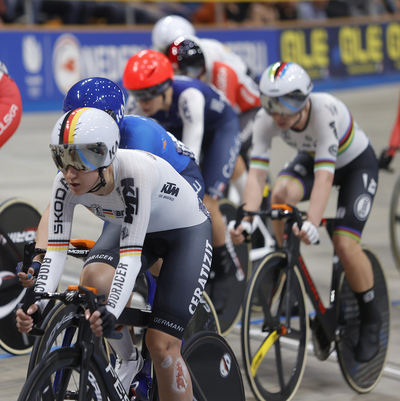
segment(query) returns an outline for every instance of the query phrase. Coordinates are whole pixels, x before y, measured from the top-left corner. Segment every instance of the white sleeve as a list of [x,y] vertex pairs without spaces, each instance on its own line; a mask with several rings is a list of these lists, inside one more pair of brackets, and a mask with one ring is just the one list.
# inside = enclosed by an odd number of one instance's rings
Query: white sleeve
[[130,115],[135,114],[142,115],[141,110],[138,103],[134,98],[132,95],[129,95],[125,105],[125,110],[124,114],[126,115]]
[[181,94],[178,101],[178,110],[183,122],[182,141],[188,148],[192,150],[195,155],[196,160],[200,160],[201,149],[204,132],[204,119],[205,99],[203,94],[197,89],[193,88],[189,88],[184,91]]

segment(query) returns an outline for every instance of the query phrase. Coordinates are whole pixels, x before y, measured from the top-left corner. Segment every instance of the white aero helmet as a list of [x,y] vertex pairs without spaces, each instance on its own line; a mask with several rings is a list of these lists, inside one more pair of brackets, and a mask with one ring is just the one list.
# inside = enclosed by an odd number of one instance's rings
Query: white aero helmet
[[119,146],[120,136],[119,128],[113,117],[103,110],[85,107],[76,109],[68,112],[61,117],[54,126],[51,136],[51,142],[50,146],[53,159],[57,167],[61,172],[65,173],[70,165],[78,170],[90,171],[109,166],[114,159]]
[[181,36],[196,35],[196,31],[193,25],[186,19],[180,16],[176,15],[170,15],[164,17],[157,21],[152,30],[152,43],[154,49],[165,54],[169,47],[174,41],[176,39]]
[[264,72],[261,77],[259,86],[260,90],[260,98],[263,108],[271,115],[275,113],[285,115],[294,115],[301,111],[306,105],[310,94],[313,88],[313,84],[307,72],[298,64],[291,62],[278,62],[269,66]]

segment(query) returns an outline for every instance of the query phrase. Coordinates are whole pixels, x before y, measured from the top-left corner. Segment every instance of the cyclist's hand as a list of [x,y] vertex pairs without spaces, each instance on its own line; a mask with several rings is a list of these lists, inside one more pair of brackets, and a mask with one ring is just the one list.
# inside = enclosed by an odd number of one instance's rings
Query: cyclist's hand
[[229,222],[228,227],[230,234],[232,242],[235,245],[239,245],[243,243],[251,232],[252,228],[251,223],[248,221],[242,221],[237,228],[234,227],[236,223],[237,222],[233,220]]
[[16,321],[18,330],[23,333],[29,333],[34,325],[35,324],[34,320],[32,316],[38,309],[38,305],[34,304],[28,308],[27,313],[25,313],[22,309],[18,309],[16,312]]
[[107,336],[115,330],[116,318],[112,313],[107,310],[105,306],[100,306],[92,315],[88,309],[85,312],[85,318],[90,321],[90,326],[94,334],[98,337],[103,336]]
[[380,157],[378,161],[379,168],[382,169],[392,172],[393,171],[389,166],[393,158],[393,156],[389,155],[387,149],[383,149],[381,153]]
[[298,236],[301,241],[307,244],[314,244],[318,243],[319,239],[319,235],[318,228],[311,222],[307,220],[302,225],[301,231],[299,228],[296,222],[292,227],[294,235]]
[[17,275],[19,278],[19,280],[22,284],[24,288],[28,288],[32,286],[35,282],[36,278],[34,275],[34,270],[31,266],[28,270],[28,273],[19,272]]

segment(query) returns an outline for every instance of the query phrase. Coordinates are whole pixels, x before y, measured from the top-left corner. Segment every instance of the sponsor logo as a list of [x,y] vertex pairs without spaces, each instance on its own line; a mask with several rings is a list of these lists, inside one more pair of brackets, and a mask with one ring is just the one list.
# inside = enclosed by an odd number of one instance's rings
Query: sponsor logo
[[230,355],[231,354],[225,353],[221,359],[220,362],[220,373],[223,378],[226,378],[229,374],[231,370],[232,363],[232,359]]
[[64,202],[67,192],[69,188],[64,178],[62,178],[60,182],[63,186],[58,188],[55,195],[54,200],[54,211],[53,234],[63,234],[63,214]]
[[117,267],[116,271],[114,275],[113,281],[108,298],[107,303],[110,307],[115,308],[121,296],[123,289],[126,274],[128,265],[120,262]]
[[372,204],[372,200],[370,196],[366,194],[363,194],[358,197],[354,205],[354,211],[355,215],[360,221],[364,221],[367,219],[371,209]]
[[[126,401],[130,401],[128,396],[127,396],[122,384],[119,379],[118,376],[112,367],[110,363],[105,369],[105,373],[110,373],[113,379],[115,379],[113,386],[120,400]],[[100,400],[102,400],[101,396],[100,395]]]
[[156,318],[155,317],[154,322],[167,327],[175,330],[179,332],[183,332],[184,330],[185,329],[181,326],[171,322],[165,319],[160,318]]
[[103,209],[100,205],[93,204],[89,206],[91,207],[90,208],[95,215],[99,217],[104,217],[105,215]]
[[336,157],[338,150],[338,149],[337,145],[333,145],[329,147],[329,152],[332,156]]
[[[27,242],[31,241],[35,239],[36,235],[37,228],[28,228],[23,231],[19,232],[15,232],[7,233],[8,236],[13,243],[20,243]],[[0,235],[0,243],[4,246],[7,242],[6,238],[2,235]]]
[[170,182],[166,182],[168,183],[164,184],[160,192],[165,194],[168,195],[172,195],[170,196],[160,195],[160,197],[168,199],[173,200],[172,196],[177,197],[180,189],[175,185],[177,184]]
[[235,137],[234,143],[229,152],[229,158],[228,163],[223,166],[222,172],[225,178],[231,178],[233,172],[236,164],[237,157],[242,145],[240,134]]
[[133,216],[138,214],[139,202],[139,189],[134,186],[134,178],[126,178],[121,181],[122,189],[122,195],[124,199],[126,208],[126,214],[124,222],[131,224],[133,221]]
[[17,105],[13,104],[12,104],[8,112],[8,113],[5,114],[3,118],[3,121],[0,121],[0,134],[1,136],[4,132],[10,125],[13,121],[17,113],[18,109],[19,109]]

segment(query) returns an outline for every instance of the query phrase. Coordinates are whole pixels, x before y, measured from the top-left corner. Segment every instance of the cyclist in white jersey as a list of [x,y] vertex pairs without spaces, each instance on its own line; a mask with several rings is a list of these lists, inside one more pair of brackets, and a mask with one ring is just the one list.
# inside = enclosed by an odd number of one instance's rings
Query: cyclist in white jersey
[[[294,231],[305,244],[316,244],[319,238],[318,229],[329,198],[331,187],[336,185],[340,186],[333,238],[333,244],[342,264],[351,287],[356,294],[360,310],[360,338],[355,350],[355,356],[358,361],[365,362],[376,356],[379,350],[379,333],[381,322],[374,299],[372,266],[362,250],[360,244],[361,233],[368,218],[377,188],[378,176],[378,163],[374,152],[366,135],[353,119],[347,107],[338,99],[327,93],[311,93],[313,85],[308,75],[303,68],[296,64],[278,62],[268,67],[261,77],[260,86],[262,109],[258,112],[254,126],[250,168],[243,201],[246,210],[258,210],[261,204],[263,190],[269,167],[272,137],[279,136],[288,144],[298,150],[297,154],[280,173],[273,188],[271,202],[295,205],[301,200],[310,200],[307,218],[300,230],[296,226]],[[242,243],[245,234],[251,232],[251,219],[246,216],[237,230],[231,229],[233,243]],[[283,222],[274,221],[274,229],[278,243],[282,244],[283,234]]]
[[[157,286],[146,342],[155,365],[161,400],[193,400],[190,377],[180,353],[182,336],[186,325],[195,311],[208,278],[212,257],[212,228],[209,213],[190,185],[171,165],[161,158],[140,150],[118,150],[120,135],[118,126],[110,115],[101,110],[93,108],[80,108],[67,113],[60,118],[54,127],[51,138],[52,155],[59,172],[55,178],[50,206],[48,248],[39,272],[35,291],[54,291],[59,283],[65,264],[70,237],[75,206],[80,203],[102,220],[120,225],[121,233],[119,238],[120,258],[117,268],[104,264],[95,276],[82,274],[81,284],[97,288],[109,287],[107,303],[92,314],[87,310],[86,315],[96,336],[109,334],[115,327],[116,320],[129,300],[137,275],[151,267],[157,258],[163,258],[163,263]],[[31,315],[38,307],[33,304],[26,315],[20,308],[17,312],[17,324],[20,331],[29,332],[33,322]],[[131,347],[126,337],[126,346]],[[39,302],[40,310],[44,306]]]

